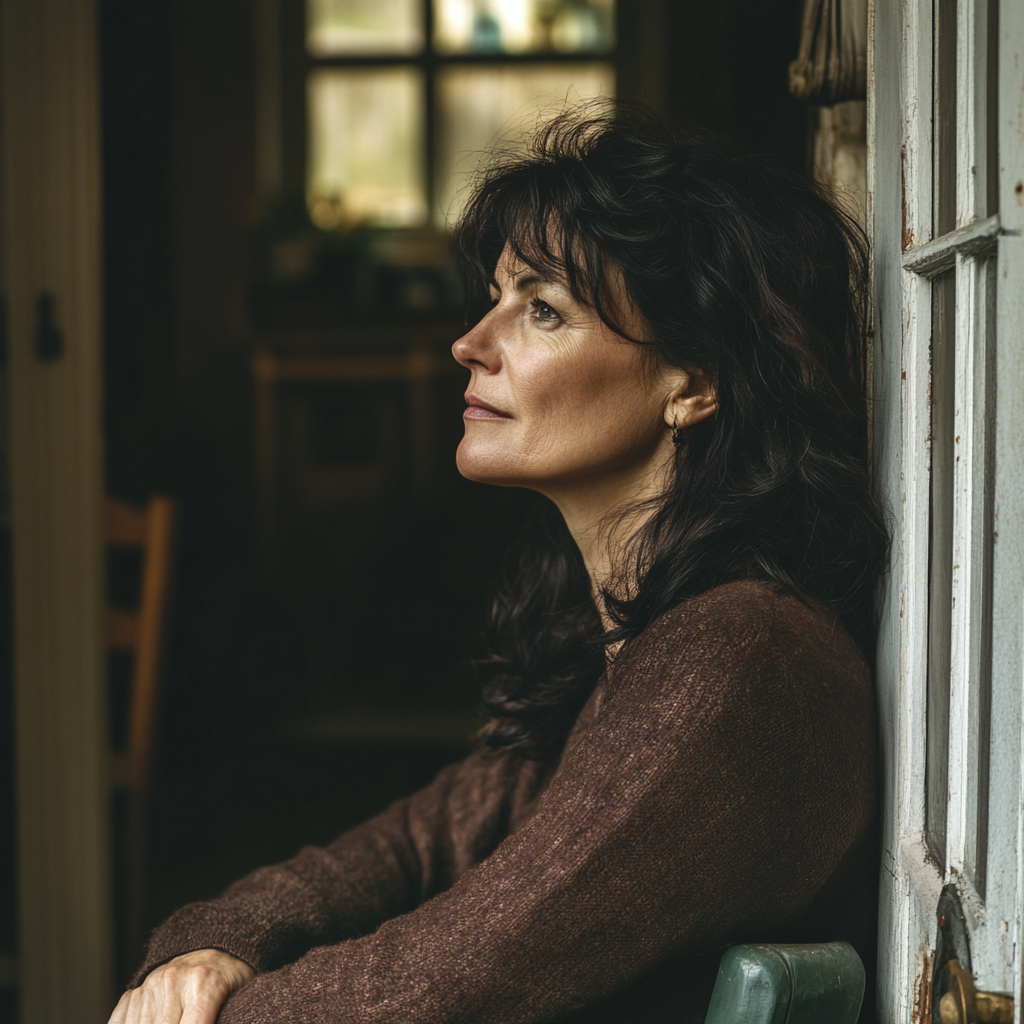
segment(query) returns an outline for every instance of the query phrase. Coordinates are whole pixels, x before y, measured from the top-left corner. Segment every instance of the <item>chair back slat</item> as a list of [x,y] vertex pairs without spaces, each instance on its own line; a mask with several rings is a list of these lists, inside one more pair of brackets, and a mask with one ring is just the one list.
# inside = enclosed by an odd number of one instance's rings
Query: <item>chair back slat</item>
[[164,662],[172,586],[177,511],[173,500],[157,494],[142,509],[116,499],[108,500],[106,511],[107,543],[111,549],[138,549],[142,554],[137,608],[108,607],[107,630],[110,650],[130,653],[132,657],[128,698],[126,750],[111,754],[109,779],[118,801],[126,809],[116,839],[123,850],[124,878],[119,880],[123,911],[121,958],[127,972],[139,958],[146,934],[147,875],[146,870],[149,809],[162,666]]
[[137,645],[138,633],[138,617],[135,612],[117,607],[107,607],[107,621],[108,625],[107,634],[108,645],[112,650],[121,651],[134,651]]
[[109,547],[143,547],[145,543],[146,527],[146,511],[119,499],[109,498],[106,505],[106,542]]
[[128,736],[129,748],[144,779],[148,779],[153,754],[156,709],[160,674],[164,654],[166,627],[170,600],[175,523],[174,505],[168,497],[157,495],[149,500],[146,516],[145,554],[137,624],[138,628]]
[[132,652],[133,660],[128,712],[127,758],[132,762],[131,770],[112,770],[112,783],[117,788],[143,789],[147,787],[153,759],[156,715],[172,584],[175,531],[175,506],[173,500],[163,495],[154,495],[143,509],[117,499],[108,499],[106,512],[107,542],[111,548],[140,548],[143,554],[138,606],[136,610],[108,606],[107,617],[108,644],[111,650]]

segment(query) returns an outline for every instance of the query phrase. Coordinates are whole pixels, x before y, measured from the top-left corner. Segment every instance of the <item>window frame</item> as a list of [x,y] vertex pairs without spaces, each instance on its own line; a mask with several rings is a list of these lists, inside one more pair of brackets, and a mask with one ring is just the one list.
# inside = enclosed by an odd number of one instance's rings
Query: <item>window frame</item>
[[[306,99],[308,78],[315,69],[416,67],[423,73],[423,95],[424,141],[422,174],[428,210],[437,197],[437,137],[438,133],[437,78],[446,67],[568,66],[601,63],[609,65],[616,80],[619,76],[619,14],[621,0],[615,4],[615,44],[606,50],[565,53],[558,51],[542,51],[523,53],[442,53],[434,49],[434,0],[420,0],[423,19],[423,48],[419,53],[366,54],[315,56],[309,53],[306,44],[306,0],[281,0],[281,62],[284,99],[282,106],[282,140],[284,153],[292,153],[291,166],[282,167],[284,189],[294,194],[305,194],[307,179],[309,113]],[[433,224],[433,218],[428,214],[425,226]]]
[[[875,471],[893,522],[892,570],[881,588],[877,671],[886,780],[879,956],[880,1020],[930,1020],[938,901],[944,885],[954,885],[966,913],[973,973],[979,989],[1021,995],[1021,947],[1024,895],[1021,679],[1024,675],[1024,460],[1021,456],[1024,404],[1018,385],[1024,375],[1023,212],[1014,192],[1024,174],[1024,130],[1011,111],[991,118],[986,93],[994,88],[999,101],[1020,95],[1024,74],[1016,55],[1024,37],[1024,9],[1017,0],[995,0],[999,33],[988,32],[986,0],[957,0],[956,161],[955,225],[935,235],[934,91],[937,83],[933,0],[876,0],[871,9],[869,91],[869,197],[873,238]],[[956,279],[954,390],[953,529],[950,644],[947,831],[941,864],[928,846],[926,813],[931,487],[932,281],[951,269]],[[998,167],[990,166],[989,129],[998,134]],[[985,56],[988,45],[998,52],[998,76]],[[997,189],[999,213],[991,214],[988,191]]]

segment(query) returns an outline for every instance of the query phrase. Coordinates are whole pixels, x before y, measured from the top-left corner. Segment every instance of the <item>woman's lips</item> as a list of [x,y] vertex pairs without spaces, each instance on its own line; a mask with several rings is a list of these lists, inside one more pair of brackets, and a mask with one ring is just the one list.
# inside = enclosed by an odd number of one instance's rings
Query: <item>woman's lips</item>
[[464,419],[498,420],[512,418],[509,414],[502,412],[494,407],[473,395],[466,395],[467,408],[464,412]]

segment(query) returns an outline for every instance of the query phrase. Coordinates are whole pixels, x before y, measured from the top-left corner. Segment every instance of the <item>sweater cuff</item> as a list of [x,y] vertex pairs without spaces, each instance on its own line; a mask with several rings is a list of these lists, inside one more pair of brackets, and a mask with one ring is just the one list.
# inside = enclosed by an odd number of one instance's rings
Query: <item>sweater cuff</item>
[[271,941],[271,928],[253,921],[251,917],[233,914],[228,909],[213,903],[197,903],[188,905],[176,912],[154,932],[150,940],[145,961],[131,979],[127,988],[137,988],[153,970],[178,956],[204,949],[215,949],[229,954],[247,964],[255,974],[263,973],[272,968],[277,944]]

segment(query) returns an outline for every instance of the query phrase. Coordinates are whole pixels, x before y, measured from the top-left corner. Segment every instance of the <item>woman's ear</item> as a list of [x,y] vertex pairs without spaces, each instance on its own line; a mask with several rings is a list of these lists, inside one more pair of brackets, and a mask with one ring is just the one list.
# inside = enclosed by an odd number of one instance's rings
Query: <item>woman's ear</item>
[[680,431],[693,426],[716,413],[719,408],[715,384],[708,376],[698,374],[690,375],[680,371],[665,407],[664,417],[667,425]]

